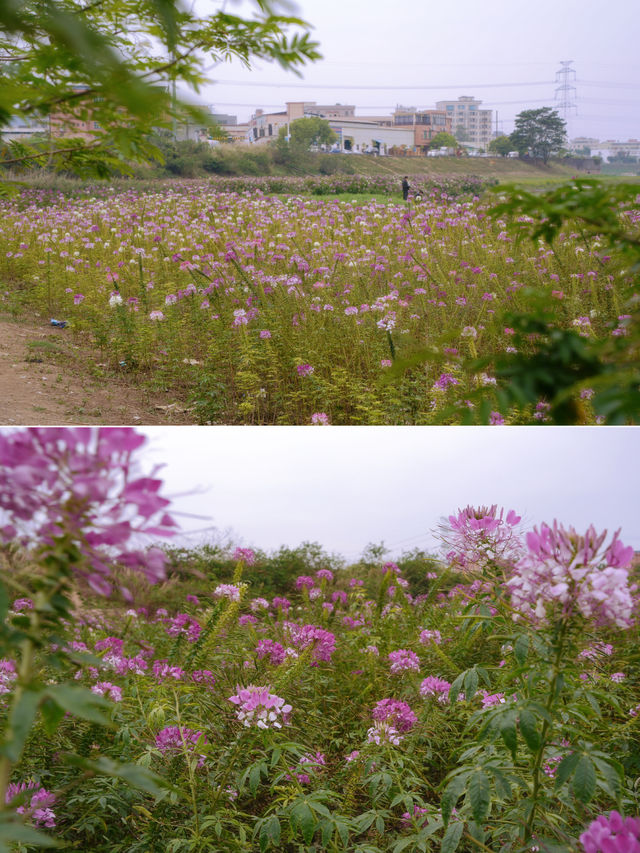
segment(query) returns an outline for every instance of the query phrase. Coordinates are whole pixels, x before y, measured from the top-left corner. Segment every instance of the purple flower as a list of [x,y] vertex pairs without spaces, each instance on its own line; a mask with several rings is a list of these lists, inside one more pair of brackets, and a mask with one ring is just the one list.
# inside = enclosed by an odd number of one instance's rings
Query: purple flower
[[420,632],[419,638],[420,642],[425,645],[432,643],[436,645],[441,645],[441,633],[437,630],[428,630],[426,629]]
[[268,330],[261,330],[258,336],[262,339],[270,339],[272,336],[270,331]]
[[417,717],[407,703],[395,699],[387,698],[377,702],[372,712],[372,718],[376,721],[381,721],[389,723],[395,727],[400,732],[407,732],[414,726],[417,721]]
[[330,421],[327,414],[323,412],[316,412],[311,415],[311,425],[329,425]]
[[312,588],[315,584],[315,580],[310,576],[301,575],[296,578],[295,586],[297,590],[304,588]]
[[389,653],[388,658],[390,662],[390,673],[395,675],[407,671],[419,671],[420,663],[418,656],[412,651],[405,649],[400,649]]
[[271,639],[266,638],[260,640],[257,645],[255,650],[259,659],[269,656],[270,662],[274,665],[279,665],[285,660],[287,656],[285,648],[279,643]]
[[167,634],[172,637],[177,637],[181,635],[186,636],[189,642],[193,643],[197,641],[200,636],[202,628],[196,619],[186,613],[182,613],[175,616],[170,622],[166,630]]
[[314,372],[314,367],[309,364],[302,364],[298,365],[296,369],[299,377],[306,377],[312,375]]
[[300,625],[292,622],[284,622],[283,627],[291,645],[301,651],[313,646],[312,661],[320,661],[329,662],[335,649],[336,638],[333,633],[322,628],[311,624]]
[[7,788],[5,796],[6,805],[10,805],[12,801],[21,795],[31,795],[28,801],[29,805],[24,804],[17,807],[15,812],[30,818],[35,826],[54,828],[56,816],[51,807],[55,804],[56,798],[54,794],[48,791],[35,781],[19,783],[10,783]]
[[4,658],[0,660],[0,695],[4,695],[11,692],[13,683],[16,681],[18,676],[15,664],[12,660]]
[[435,382],[433,386],[434,389],[437,388],[445,391],[447,387],[460,384],[459,380],[449,373],[443,373]]
[[451,686],[451,684],[445,680],[434,676],[429,676],[422,681],[420,688],[420,694],[424,697],[431,696],[436,697],[441,704],[447,704],[449,700],[448,696]]
[[[162,729],[156,736],[155,741],[155,745],[158,750],[164,754],[169,756],[186,752],[192,755],[196,755],[196,749],[199,744],[207,744],[207,737],[201,731],[195,731],[186,727],[170,726]],[[200,753],[197,766],[202,768],[206,757]]]
[[237,562],[244,562],[245,565],[250,567],[255,565],[256,559],[255,552],[249,548],[243,548],[237,547],[233,554],[233,559]]
[[33,601],[29,598],[18,598],[12,603],[11,608],[14,612],[20,612],[26,609],[33,609]]
[[283,724],[288,724],[292,706],[285,703],[284,699],[269,692],[270,688],[251,685],[244,688],[238,687],[237,694],[228,698],[228,700],[238,706],[235,717],[246,727],[256,726],[261,729],[276,728],[281,728]]
[[315,572],[315,577],[322,581],[332,582],[334,578],[333,573],[328,569],[321,569]]

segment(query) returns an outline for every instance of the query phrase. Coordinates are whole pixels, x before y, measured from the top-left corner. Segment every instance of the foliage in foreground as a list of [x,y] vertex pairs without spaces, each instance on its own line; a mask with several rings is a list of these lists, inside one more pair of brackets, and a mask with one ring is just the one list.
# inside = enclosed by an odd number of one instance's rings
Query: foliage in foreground
[[[133,529],[170,531],[173,523],[156,478],[139,475],[132,463],[142,440],[130,430],[37,429],[0,435],[3,571],[1,680],[4,728],[0,762],[0,849],[46,846],[53,837],[76,847],[98,851],[349,851],[353,853],[478,850],[602,853],[636,851],[640,843],[638,718],[638,599],[629,568],[634,551],[591,528],[582,535],[555,522],[523,535],[517,514],[486,507],[459,509],[441,530],[446,559],[425,567],[426,593],[412,597],[397,564],[378,564],[370,574],[309,566],[285,596],[253,597],[247,582],[256,568],[252,551],[238,548],[232,582],[211,585],[196,577],[183,582],[184,597],[176,609],[123,606],[95,598],[115,584],[127,595],[140,587],[139,573],[160,580],[164,564],[156,552],[130,551]],[[25,567],[15,547],[28,533],[39,542]],[[450,572],[463,573],[464,581],[451,585]]]

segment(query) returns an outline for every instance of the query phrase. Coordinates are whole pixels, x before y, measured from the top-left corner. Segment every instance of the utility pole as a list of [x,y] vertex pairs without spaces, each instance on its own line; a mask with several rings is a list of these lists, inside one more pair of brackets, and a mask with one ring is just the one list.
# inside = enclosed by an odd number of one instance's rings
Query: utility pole
[[573,60],[568,61],[561,61],[561,68],[556,74],[556,81],[555,98],[567,128],[567,137],[569,136],[568,125],[569,116],[577,114],[576,91],[576,71],[572,68]]

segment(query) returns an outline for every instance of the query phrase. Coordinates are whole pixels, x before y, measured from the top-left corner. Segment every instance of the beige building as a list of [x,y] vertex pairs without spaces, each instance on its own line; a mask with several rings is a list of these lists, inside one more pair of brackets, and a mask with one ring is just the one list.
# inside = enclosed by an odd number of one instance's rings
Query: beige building
[[441,132],[452,133],[452,118],[446,110],[438,109],[423,109],[419,110],[414,107],[404,107],[398,106],[392,117],[393,127],[413,128],[413,146],[417,153],[426,153],[433,137]]
[[457,135],[460,130],[465,130],[466,140],[476,146],[486,147],[492,139],[493,110],[480,109],[481,101],[469,96],[461,96],[456,100],[444,100],[436,102],[436,109],[445,111],[451,118],[452,134]]
[[314,102],[286,102],[286,110],[268,113],[258,109],[250,119],[248,125],[248,138],[251,143],[263,143],[277,138],[280,128],[286,127],[295,120],[306,117],[318,116],[328,120],[353,118],[355,110],[355,105],[319,105]]

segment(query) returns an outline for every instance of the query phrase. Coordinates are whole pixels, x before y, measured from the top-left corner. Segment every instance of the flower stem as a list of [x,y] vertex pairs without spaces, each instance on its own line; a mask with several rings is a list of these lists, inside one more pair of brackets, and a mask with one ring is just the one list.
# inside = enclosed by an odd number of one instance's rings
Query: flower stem
[[[529,841],[532,836],[534,823],[538,806],[538,799],[541,782],[541,767],[548,740],[548,735],[551,724],[547,718],[543,722],[540,738],[540,746],[536,754],[533,769],[532,804],[530,813],[525,828],[524,842]],[[549,715],[556,699],[556,694],[559,678],[561,674],[560,666],[563,654],[568,624],[566,619],[562,619],[557,627],[556,636],[557,636],[556,653],[553,661],[551,679],[545,708]]]

